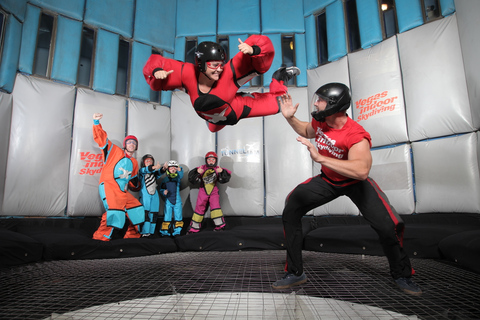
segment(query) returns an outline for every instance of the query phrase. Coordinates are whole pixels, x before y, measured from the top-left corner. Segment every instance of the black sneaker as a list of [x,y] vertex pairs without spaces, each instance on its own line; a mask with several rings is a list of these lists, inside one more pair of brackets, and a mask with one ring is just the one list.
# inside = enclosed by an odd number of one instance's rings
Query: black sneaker
[[300,69],[294,66],[290,66],[292,67],[281,67],[275,71],[273,75],[272,74],[272,78],[277,80],[278,81],[284,80],[283,81],[285,85],[290,79],[291,79],[295,76],[299,75],[300,73]]
[[275,289],[284,289],[288,288],[305,283],[307,280],[305,273],[301,273],[303,274],[299,276],[296,276],[292,273],[287,272],[282,279],[278,280],[271,285]]
[[399,279],[395,279],[395,282],[398,287],[405,293],[418,296],[422,294],[422,291],[418,285],[410,278],[397,278]]

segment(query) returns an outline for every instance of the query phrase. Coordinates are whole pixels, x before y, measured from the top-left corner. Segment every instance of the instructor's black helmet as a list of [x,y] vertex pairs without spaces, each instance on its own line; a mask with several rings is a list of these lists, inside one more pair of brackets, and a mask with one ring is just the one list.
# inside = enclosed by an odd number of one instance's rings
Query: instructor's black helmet
[[221,45],[214,42],[206,41],[199,44],[198,43],[197,50],[195,53],[195,63],[200,72],[205,72],[207,67],[206,64],[207,61],[226,61],[226,56],[225,51]]
[[[324,122],[326,117],[334,114],[338,112],[343,111],[348,109],[350,105],[351,99],[349,88],[345,85],[341,83],[330,83],[322,86],[316,91],[314,96],[312,100],[312,108],[313,112],[311,114],[313,118],[320,122]],[[322,111],[317,111],[315,105],[314,105],[318,98],[324,99],[327,103],[326,108]]]

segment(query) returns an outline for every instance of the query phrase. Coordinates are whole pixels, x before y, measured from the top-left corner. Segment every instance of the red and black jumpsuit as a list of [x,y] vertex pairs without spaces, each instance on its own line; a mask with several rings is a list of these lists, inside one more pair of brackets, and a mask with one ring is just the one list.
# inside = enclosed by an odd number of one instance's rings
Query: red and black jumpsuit
[[[198,81],[199,71],[194,64],[188,63],[166,58],[156,54],[151,55],[143,69],[144,76],[151,89],[156,91],[177,89],[184,88],[190,97],[192,105],[199,116],[207,121],[210,132],[220,131],[225,125],[234,125],[242,118],[268,116],[280,112],[276,97],[287,93],[287,88],[282,82],[272,79],[269,93],[247,93],[237,92],[241,86],[259,74],[265,73],[271,66],[274,56],[274,48],[270,39],[262,35],[252,35],[244,41],[251,46],[260,48],[260,53],[255,55],[244,54],[240,52],[227,62],[219,79],[209,93],[203,94],[198,88]],[[174,70],[166,79],[156,79],[153,74],[160,69],[167,71]]]
[[[391,206],[386,196],[372,178],[368,178],[364,181],[347,178],[328,168],[322,166],[322,173],[300,184],[288,195],[282,218],[285,232],[287,252],[287,262],[284,270],[298,276],[303,273],[302,249],[303,243],[303,237],[301,219],[308,211],[327,203],[342,195],[348,196],[359,209],[363,216],[377,233],[384,252],[389,262],[391,275],[395,279],[402,277],[409,277],[414,273],[409,259],[403,248],[403,240],[404,224],[400,217]],[[347,161],[349,149],[355,144],[366,138],[371,144],[370,134],[359,124],[349,118],[342,129],[333,129],[324,122],[319,122],[313,119],[312,125],[316,133],[315,143],[321,155]]]

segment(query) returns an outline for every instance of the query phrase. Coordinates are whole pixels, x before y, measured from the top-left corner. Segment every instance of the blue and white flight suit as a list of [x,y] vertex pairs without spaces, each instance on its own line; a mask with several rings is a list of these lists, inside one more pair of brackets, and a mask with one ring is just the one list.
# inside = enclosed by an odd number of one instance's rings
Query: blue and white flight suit
[[[180,182],[184,174],[182,167],[178,166],[178,170],[175,174],[171,174],[167,168],[166,177],[162,180],[160,192],[165,198],[164,220],[161,227],[160,233],[164,236],[169,236],[172,220],[172,213],[173,215],[174,225],[171,234],[173,236],[179,235],[183,227],[182,201],[180,193]],[[165,190],[168,193],[165,195]]]

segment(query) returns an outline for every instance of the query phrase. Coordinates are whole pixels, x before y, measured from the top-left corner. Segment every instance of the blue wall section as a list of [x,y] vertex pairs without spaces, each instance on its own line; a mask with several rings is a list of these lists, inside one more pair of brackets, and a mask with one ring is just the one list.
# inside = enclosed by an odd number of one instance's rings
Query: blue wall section
[[48,9],[61,14],[72,18],[78,20],[82,20],[85,6],[85,0],[66,0],[68,1],[62,0],[30,0],[29,2],[42,8]]
[[303,16],[303,0],[262,0],[261,5],[262,33],[301,33],[305,32]]
[[318,60],[318,49],[317,42],[316,25],[315,16],[310,15],[305,18],[305,25],[306,33],[305,31],[306,44],[305,51],[306,49],[307,68],[312,69],[318,67],[319,63]]
[[105,93],[114,94],[116,90],[116,83],[118,62],[119,42],[119,35],[105,30],[99,29],[97,35],[95,62],[95,69],[93,81],[93,90],[100,91]]
[[456,11],[455,8],[454,0],[440,0],[440,6],[442,10],[442,14],[443,16],[447,16],[452,14]]
[[35,53],[36,41],[41,11],[42,10],[37,7],[29,5],[27,7],[26,17],[25,21],[23,25],[23,29],[21,43],[21,48],[19,60],[19,70],[25,73],[32,74],[33,70],[33,64]]
[[345,21],[344,22],[343,4],[341,0],[337,0],[326,8],[327,21],[327,25],[328,51],[329,56],[328,60],[333,61],[337,60],[347,54],[346,38]]
[[195,36],[216,35],[217,17],[217,0],[178,0],[177,5],[177,15],[176,22],[177,20],[176,37],[187,36]]
[[269,70],[264,74],[263,79],[263,86],[264,86],[268,87],[271,82],[272,75],[277,69],[281,67],[283,61],[282,60],[281,47],[282,49],[282,39],[281,34],[268,34],[267,36],[269,37],[272,42],[273,45],[275,50],[275,55],[271,66]]
[[155,1],[147,0],[136,0],[134,34],[134,39],[137,41],[143,42],[157,48],[171,52],[174,52],[176,24],[176,0],[159,0]]
[[15,80],[20,51],[20,47],[22,32],[22,24],[13,16],[9,16],[6,22],[4,44],[4,48],[1,59],[0,76],[0,87],[7,92],[12,92]]
[[383,38],[380,20],[378,2],[377,0],[363,0],[356,2],[361,42],[361,47],[364,49],[381,42]]
[[303,0],[304,14],[305,17],[309,15],[318,13],[336,0]]
[[148,58],[150,57],[152,49],[151,46],[147,45],[137,42],[133,42],[132,45],[131,61],[130,84],[130,97],[142,100],[149,101],[150,95],[150,88],[145,79],[143,75],[143,68]]
[[134,0],[86,0],[86,5],[84,22],[119,34],[127,38],[132,38],[133,34],[134,3]]
[[401,1],[396,1],[396,8],[397,16],[399,31],[401,33],[409,30],[423,24],[423,20],[422,11],[419,0],[403,0]]
[[82,32],[83,27],[82,22],[69,19],[58,15],[57,26],[57,31],[51,78],[54,79],[72,84],[76,84],[80,52]]
[[301,74],[296,77],[296,85],[299,87],[307,87],[307,71],[306,73],[307,65],[305,46],[306,38],[305,34],[295,34],[295,48],[296,66],[301,70]]
[[[171,106],[172,91],[162,91],[161,94],[161,105],[167,106]],[[165,53],[164,56],[168,58],[173,58],[173,55],[169,53]]]
[[25,18],[25,14],[27,5],[27,0],[2,0],[1,2],[0,0],[0,5],[3,9],[12,14],[16,16],[19,21],[23,22]]
[[218,34],[223,35],[241,34],[245,33],[250,34],[258,34],[261,32],[260,17],[260,9],[259,0],[244,0],[240,1],[236,0],[223,0],[218,2]]

